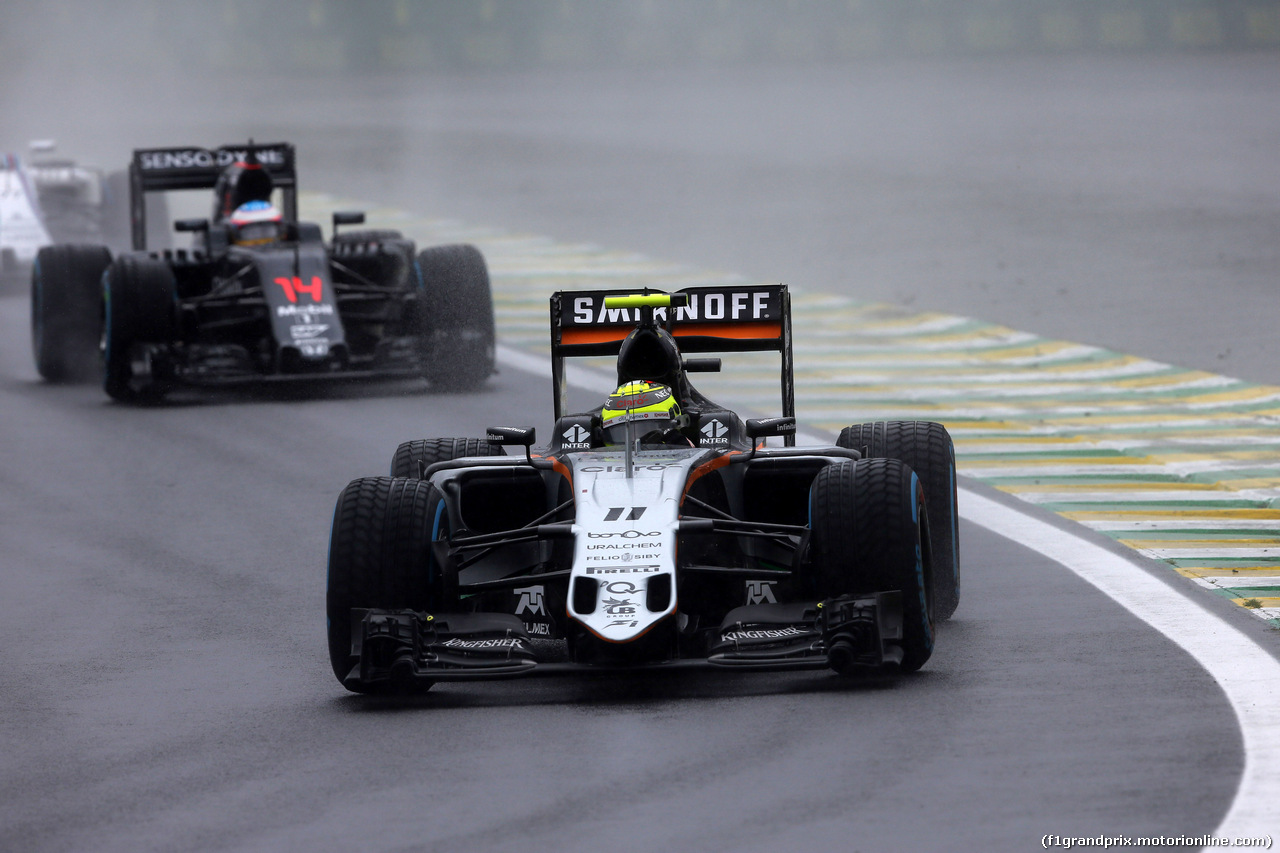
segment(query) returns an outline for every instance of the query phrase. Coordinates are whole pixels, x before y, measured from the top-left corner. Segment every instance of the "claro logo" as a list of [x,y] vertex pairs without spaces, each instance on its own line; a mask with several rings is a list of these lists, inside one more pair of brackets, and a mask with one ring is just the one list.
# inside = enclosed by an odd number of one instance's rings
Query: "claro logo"
[[635,539],[649,537],[656,537],[661,535],[661,531],[657,531],[643,532],[635,530],[628,530],[620,532],[606,532],[602,533],[588,532],[588,537],[593,539],[608,538]]

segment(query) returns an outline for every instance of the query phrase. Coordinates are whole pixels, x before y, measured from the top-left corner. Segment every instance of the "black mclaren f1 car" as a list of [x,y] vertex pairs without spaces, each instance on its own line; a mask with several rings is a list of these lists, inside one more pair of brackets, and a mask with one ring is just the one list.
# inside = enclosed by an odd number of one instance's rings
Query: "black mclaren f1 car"
[[[357,478],[339,495],[333,520],[328,567],[328,641],[333,672],[347,689],[361,693],[421,689],[440,682],[610,669],[672,668],[695,665],[745,670],[829,668],[841,673],[911,672],[925,664],[933,649],[936,623],[952,614],[960,599],[954,449],[945,427],[929,422],[878,422],[846,427],[833,446],[796,446],[789,292],[781,286],[691,288],[674,293],[565,292],[550,299],[556,422],[548,445],[536,447],[534,427],[490,427],[484,439],[440,438],[405,442],[394,454],[390,477]],[[689,374],[719,370],[721,360],[689,353],[775,350],[782,358],[780,417],[744,420],[695,389]],[[618,389],[594,411],[567,414],[566,357],[616,355]]]
[[[155,400],[176,386],[333,377],[424,377],[439,387],[464,390],[480,385],[494,370],[495,328],[487,267],[479,251],[468,245],[439,246],[417,253],[415,243],[394,230],[337,230],[364,222],[363,212],[334,213],[331,240],[325,243],[319,224],[298,221],[294,147],[283,142],[235,147],[135,150],[129,170],[132,251],[114,257],[105,246],[56,244],[39,250],[32,271],[32,334],[37,371],[48,381],[68,381],[101,375],[107,394],[119,400]],[[214,204],[211,218],[177,220],[174,230],[194,235],[190,249],[147,251],[146,197],[148,193],[213,188]]]

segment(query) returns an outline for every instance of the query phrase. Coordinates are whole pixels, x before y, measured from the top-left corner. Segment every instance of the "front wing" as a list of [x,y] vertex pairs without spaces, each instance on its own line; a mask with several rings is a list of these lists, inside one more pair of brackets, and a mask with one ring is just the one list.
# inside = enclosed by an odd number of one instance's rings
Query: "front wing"
[[515,615],[491,613],[435,614],[410,610],[353,609],[352,614],[352,655],[357,661],[343,680],[349,687],[370,689],[381,685],[410,689],[440,681],[471,681],[590,672],[656,670],[704,666],[744,670],[790,670],[831,668],[843,674],[893,672],[902,661],[902,595],[897,591],[845,597],[808,604],[755,604],[732,609],[709,641],[706,657],[678,657],[655,663],[600,666],[541,659],[538,643],[528,635],[523,622]]

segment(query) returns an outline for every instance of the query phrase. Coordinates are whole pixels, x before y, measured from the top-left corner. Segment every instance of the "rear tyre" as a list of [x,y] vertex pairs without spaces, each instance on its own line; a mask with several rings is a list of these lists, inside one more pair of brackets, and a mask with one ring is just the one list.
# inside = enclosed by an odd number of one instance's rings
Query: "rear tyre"
[[459,458],[477,456],[507,456],[505,449],[500,445],[493,445],[484,440],[467,438],[432,438],[405,442],[396,449],[391,465],[391,477],[397,477],[418,479],[422,470],[433,463]]
[[338,497],[333,519],[329,552],[327,602],[328,640],[331,663],[336,678],[354,692],[376,692],[381,688],[347,684],[344,680],[358,661],[351,653],[352,629],[351,608],[438,610],[457,597],[453,577],[434,564],[430,550],[434,515],[444,515],[441,495],[427,483],[419,480],[372,477],[353,480]]
[[815,478],[810,493],[810,562],[819,597],[825,599],[850,594],[863,594],[896,590],[902,591],[904,616],[902,672],[917,671],[930,657],[933,646],[933,582],[927,536],[928,524],[924,490],[916,474],[897,459],[866,459],[837,462],[822,469]]
[[483,255],[472,245],[448,245],[426,249],[417,256],[417,265],[423,286],[418,327],[421,336],[425,375],[435,387],[453,391],[476,390],[494,371],[496,335],[490,280]]
[[91,381],[101,374],[99,351],[102,332],[102,274],[111,261],[110,252],[105,247],[82,245],[56,245],[40,248],[32,268],[31,289],[31,320],[33,355],[37,371],[46,381],[58,383]]
[[958,606],[960,595],[960,572],[955,454],[952,439],[943,424],[918,421],[890,421],[870,423],[846,427],[837,439],[838,446],[863,450],[866,458],[894,458],[905,462],[923,482],[928,512],[935,584],[934,618],[941,620],[950,618]]
[[103,341],[104,389],[114,399],[129,402],[146,402],[159,400],[167,390],[166,365],[157,357],[166,351],[175,336],[176,285],[171,269],[161,260],[137,255],[125,255],[117,258],[108,268],[104,278],[105,317]]

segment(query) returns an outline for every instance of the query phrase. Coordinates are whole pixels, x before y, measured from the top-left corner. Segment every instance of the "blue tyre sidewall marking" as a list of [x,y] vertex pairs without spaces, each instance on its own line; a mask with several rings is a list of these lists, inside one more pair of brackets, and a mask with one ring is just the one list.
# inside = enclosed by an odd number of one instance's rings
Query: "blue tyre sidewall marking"
[[919,533],[920,516],[919,511],[921,500],[917,498],[922,494],[922,488],[919,483],[918,477],[913,471],[911,475],[910,486],[912,518],[917,530],[915,549],[915,570],[917,587],[921,611],[921,615],[927,649],[931,650],[933,646],[933,633],[928,606],[923,566],[923,560],[921,540]]

